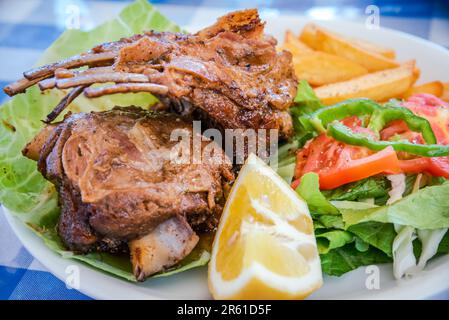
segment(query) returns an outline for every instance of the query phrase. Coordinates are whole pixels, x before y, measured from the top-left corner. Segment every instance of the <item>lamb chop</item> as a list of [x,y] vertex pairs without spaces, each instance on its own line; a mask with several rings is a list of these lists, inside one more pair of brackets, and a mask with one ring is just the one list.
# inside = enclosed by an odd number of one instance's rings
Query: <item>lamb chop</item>
[[[38,160],[38,170],[57,187],[61,208],[61,213],[58,225],[58,232],[67,248],[76,252],[106,251],[117,252],[129,245],[136,279],[142,280],[149,275],[172,266],[189,254],[198,242],[198,233],[215,229],[225,201],[224,195],[228,186],[234,179],[231,163],[220,147],[210,148],[214,144],[193,131],[190,119],[172,114],[145,111],[135,107],[126,107],[104,112],[82,113],[66,116],[63,122],[46,126],[23,151],[27,157]],[[197,164],[192,161],[192,139],[195,134],[202,138],[201,152],[208,150]],[[180,141],[173,141],[173,133],[177,130],[187,138]],[[182,162],[177,158],[183,151],[187,156]]]
[[[175,145],[168,138],[173,130],[182,129],[194,135],[189,120],[196,119],[206,120],[209,126],[220,129],[274,129],[279,131],[281,138],[288,138],[292,132],[292,122],[288,110],[296,93],[297,82],[293,70],[291,54],[285,51],[276,52],[276,39],[263,34],[264,26],[255,9],[227,14],[213,25],[194,34],[187,34],[152,31],[97,46],[88,52],[25,72],[24,78],[6,87],[5,92],[11,96],[20,93],[37,83],[41,90],[54,89],[72,89],[46,118],[47,125],[24,150],[25,155],[38,161],[38,168],[46,178],[56,184],[62,209],[57,229],[66,247],[77,252],[105,251],[116,252],[129,247],[135,275],[139,280],[173,265],[189,254],[198,241],[197,232],[214,230],[222,210],[227,187],[234,179],[230,162],[220,147],[215,156],[226,161],[174,163],[166,159]],[[52,123],[63,110],[81,93],[92,99],[109,93],[148,92],[156,95],[170,113],[149,112],[134,108],[116,108],[111,111],[98,113],[67,115],[62,122]],[[95,87],[90,86],[99,83],[104,85]]]
[[[277,52],[275,48],[276,41],[273,37],[263,34],[264,26],[259,17],[256,9],[232,12],[218,19],[215,24],[194,34],[188,34],[152,31],[96,46],[88,52],[25,72],[24,78],[8,86],[4,89],[7,94],[14,95],[37,83],[42,90],[54,88],[65,89],[74,88],[47,117],[46,122],[50,123],[65,109],[70,102],[82,93],[91,98],[108,94],[132,92],[150,92],[157,96],[167,107],[181,114],[193,115],[197,119],[205,119],[213,127],[224,129],[278,129],[281,138],[288,138],[292,132],[292,123],[288,110],[292,103],[297,89],[297,82],[294,72],[291,55],[288,51]],[[93,88],[93,83],[115,83]],[[90,67],[85,70],[71,70],[83,66]]]

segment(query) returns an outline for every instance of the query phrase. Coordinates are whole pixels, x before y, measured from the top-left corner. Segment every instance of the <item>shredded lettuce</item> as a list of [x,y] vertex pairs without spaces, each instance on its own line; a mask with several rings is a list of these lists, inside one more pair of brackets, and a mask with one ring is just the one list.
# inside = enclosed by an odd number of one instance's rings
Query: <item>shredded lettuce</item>
[[428,261],[437,254],[440,244],[448,230],[446,227],[441,229],[431,230],[418,230],[417,232],[418,238],[422,245],[422,251],[419,257],[419,260],[417,265],[418,271],[422,271]]
[[376,221],[386,223],[393,223],[401,225],[411,226],[417,229],[436,229],[449,227],[449,203],[447,200],[449,197],[449,183],[445,183],[441,185],[426,187],[399,200],[391,205],[363,209],[357,208],[339,208],[345,222],[349,226],[368,221]]
[[[347,229],[363,239],[363,234],[357,234],[358,228],[364,230],[367,224],[373,224],[377,228],[383,228],[384,232],[374,229],[370,234],[378,239],[375,244],[364,238],[364,240],[384,252],[389,256],[393,256],[393,273],[396,279],[415,274],[423,269],[428,260],[436,255],[440,243],[447,231],[447,228],[436,228],[436,226],[444,226],[448,219],[447,207],[444,203],[448,188],[447,184],[425,188],[414,192],[406,197],[402,198],[407,188],[407,180],[404,175],[388,176],[392,183],[392,187],[389,193],[390,197],[386,206],[379,207],[350,201],[332,202],[342,214]],[[418,237],[420,244],[421,253],[417,256],[413,244]],[[424,229],[432,222],[433,230]],[[416,259],[416,255],[419,259],[418,264]]]
[[[43,126],[42,120],[63,97],[65,93],[55,89],[42,95],[38,88],[32,87],[24,94],[17,95],[0,107],[0,202],[35,231],[44,241],[47,246],[65,258],[77,259],[101,270],[131,281],[135,281],[128,258],[104,253],[93,253],[85,255],[78,255],[65,250],[58,237],[55,228],[59,213],[57,202],[57,196],[54,186],[43,178],[36,168],[36,163],[22,156],[21,150]],[[179,32],[180,28],[162,15],[145,0],[137,0],[125,8],[117,17],[87,32],[76,30],[67,30],[47,49],[36,65],[41,65],[59,60],[85,51],[100,43],[117,40],[124,37],[150,30]],[[82,96],[78,98],[69,106],[71,112],[107,110],[116,105],[135,105],[147,108],[156,102],[155,98],[146,92],[137,94],[119,94],[93,99],[87,99]],[[158,276],[168,275],[206,264],[208,260],[207,246],[200,245],[180,265],[166,273]],[[210,237],[203,241],[210,241]]]
[[397,235],[394,240],[392,249],[393,255],[393,274],[396,279],[401,279],[405,275],[412,273],[416,266],[416,258],[414,254],[413,247],[413,242],[416,238],[416,231],[414,228],[409,226],[395,225],[395,228],[397,232]]
[[387,179],[391,181],[391,190],[388,192],[389,198],[386,203],[388,205],[392,204],[401,199],[406,189],[406,176],[403,174],[397,174],[393,175],[387,175]]
[[[429,187],[419,190],[414,190],[417,180],[416,175],[377,176],[344,185],[333,190],[320,191],[318,175],[309,172],[302,177],[296,192],[307,202],[313,218],[316,237],[324,272],[333,275],[340,275],[363,265],[394,261],[394,273],[397,278],[418,271],[423,268],[427,261],[436,254],[443,252],[440,248],[445,248],[445,239],[449,237],[446,231],[449,226],[449,205],[447,201],[449,194],[449,184],[444,184],[444,180],[433,179]],[[299,83],[295,104],[291,109],[295,132],[295,147],[300,148],[315,135],[304,127],[298,119],[319,109],[323,106],[305,80]],[[289,183],[294,170],[295,156],[284,154],[279,172]]]

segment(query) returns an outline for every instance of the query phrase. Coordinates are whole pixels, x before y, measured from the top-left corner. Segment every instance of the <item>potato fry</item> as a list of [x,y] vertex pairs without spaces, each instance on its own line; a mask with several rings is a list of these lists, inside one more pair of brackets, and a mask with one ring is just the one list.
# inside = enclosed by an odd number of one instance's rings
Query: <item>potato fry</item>
[[444,87],[442,82],[438,81],[432,81],[434,82],[430,82],[420,85],[414,86],[408,89],[406,93],[404,94],[404,98],[406,98],[414,94],[423,93],[431,94],[437,97],[441,97],[444,91]]
[[314,50],[301,41],[297,39],[295,35],[289,30],[287,30],[285,34],[283,48],[288,50],[295,56],[307,53],[311,53],[315,51]]
[[317,33],[318,27],[316,24],[312,23],[307,23],[304,27],[301,33],[300,32],[299,40],[301,41],[313,49],[318,50],[320,46],[317,36]]
[[312,86],[319,86],[351,79],[368,73],[368,71],[363,67],[349,60],[337,56],[322,52],[315,51],[313,52],[294,56],[293,61],[295,72],[298,78],[307,80]]
[[449,102],[449,82],[445,82],[447,83],[443,83],[443,93],[440,98],[445,101]]
[[[378,71],[398,67],[399,63],[382,55],[375,51],[370,51],[365,47],[369,46],[366,43],[361,46],[346,38],[312,24],[309,24],[304,27],[299,39],[312,48],[316,50],[322,51],[340,56],[357,63],[366,68],[370,72]],[[374,46],[370,44],[371,49]]]
[[389,59],[395,59],[396,55],[395,51],[392,49],[380,46],[376,44],[362,40],[353,38],[347,38],[350,42],[354,43],[354,45],[358,46],[368,51],[376,53],[381,55]]
[[414,70],[413,71],[413,76],[414,78],[413,83],[415,83],[419,78],[421,74],[421,73],[420,69],[415,66]]
[[282,47],[279,48],[282,50],[286,50],[291,52],[293,56],[294,57],[299,56],[301,55],[316,52],[312,49],[311,49],[304,45],[305,46],[299,46],[292,42],[285,42]]
[[327,105],[331,105],[347,99],[360,97],[372,99],[378,101],[385,101],[391,98],[400,97],[414,84],[416,77],[415,62],[411,61],[402,65],[397,68],[380,71],[362,76],[346,81],[322,86],[315,89],[316,94],[323,104]]

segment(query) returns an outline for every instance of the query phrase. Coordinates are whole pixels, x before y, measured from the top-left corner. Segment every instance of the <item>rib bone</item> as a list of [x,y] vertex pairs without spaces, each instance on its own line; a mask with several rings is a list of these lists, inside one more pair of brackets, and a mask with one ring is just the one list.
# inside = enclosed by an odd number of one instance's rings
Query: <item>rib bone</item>
[[144,237],[130,241],[129,245],[134,275],[138,281],[142,281],[147,277],[157,272],[165,270],[183,259],[191,252],[198,242],[199,238],[187,222],[184,217],[179,216],[175,216],[158,225],[154,230]]
[[55,70],[55,78],[59,79],[70,78],[83,75],[95,74],[106,73],[110,73],[114,72],[114,70],[112,66],[106,66],[104,67],[98,67],[90,68],[83,70],[76,71],[62,68]]
[[75,77],[76,73],[75,71],[64,68],[59,68],[55,70],[54,74],[55,78],[59,79]]
[[23,78],[19,80],[4,87],[4,91],[7,95],[12,96],[16,95],[16,94],[25,92],[26,89],[43,80],[48,77],[40,77],[42,78],[37,78],[33,80],[29,80],[25,78]]
[[89,88],[84,91],[85,96],[89,98],[93,98],[98,97],[105,95],[120,93],[141,92],[148,92],[156,94],[165,95],[168,91],[168,87],[161,85],[150,83],[123,83],[119,84],[100,87],[93,88]]
[[56,69],[60,68],[64,68],[68,69],[75,68],[87,65],[92,66],[108,62],[113,62],[116,56],[116,52],[112,51],[95,54],[91,54],[77,55],[61,61],[39,67],[28,71],[23,73],[26,79],[33,80],[39,78],[48,77],[53,75]]
[[57,117],[73,100],[80,95],[85,88],[87,86],[79,86],[75,88],[70,92],[70,93],[66,95],[52,111],[49,115],[48,113],[46,120],[44,122],[48,124],[50,123],[57,118]]
[[56,84],[56,80],[53,76],[53,78],[46,79],[42,81],[39,82],[38,85],[41,91],[42,91],[55,88]]
[[135,73],[109,72],[108,73],[88,74],[84,75],[82,74],[78,76],[70,78],[62,79],[58,79],[56,83],[58,88],[63,89],[74,87],[82,85],[89,85],[95,83],[100,83],[113,82],[117,83],[140,82],[149,82],[148,77],[142,74]]

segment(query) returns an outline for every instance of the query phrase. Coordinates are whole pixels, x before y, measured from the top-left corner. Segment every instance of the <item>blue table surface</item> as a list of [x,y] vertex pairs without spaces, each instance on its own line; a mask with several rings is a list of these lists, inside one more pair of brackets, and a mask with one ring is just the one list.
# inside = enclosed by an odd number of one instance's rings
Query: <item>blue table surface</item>
[[[359,21],[363,16],[368,5],[375,5],[380,8],[381,26],[401,30],[435,42],[449,48],[449,1],[394,0],[392,1],[344,0],[331,1],[317,0],[290,1],[286,0],[231,0],[227,1],[219,0],[153,0],[152,3],[156,5],[161,12],[180,25],[187,25],[198,10],[205,7],[214,7],[228,10],[250,7],[289,13],[299,12],[316,19],[341,19]],[[95,1],[79,0],[0,0],[0,88],[19,77],[22,71],[30,68],[42,53],[64,30],[66,26],[68,6],[76,5],[80,10],[82,24],[81,28],[88,29],[118,13],[130,1],[112,0]],[[25,249],[10,228],[2,212],[0,212],[0,299],[91,299],[85,295],[73,289],[68,289],[65,284],[50,273]],[[436,297],[440,299],[449,299],[449,291]],[[0,103],[8,98],[0,90]]]

